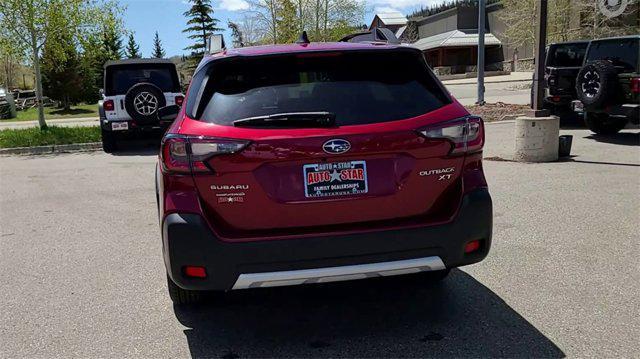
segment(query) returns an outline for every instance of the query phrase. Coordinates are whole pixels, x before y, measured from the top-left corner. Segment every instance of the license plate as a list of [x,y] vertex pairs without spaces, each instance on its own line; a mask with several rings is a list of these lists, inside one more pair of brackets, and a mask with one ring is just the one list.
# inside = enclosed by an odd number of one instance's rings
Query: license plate
[[114,131],[125,130],[128,130],[128,123],[126,122],[114,122],[111,124],[113,132]]
[[580,101],[573,101],[572,104],[574,113],[575,112],[583,112],[584,110],[584,104]]
[[343,196],[362,194],[367,193],[368,189],[366,165],[365,161],[351,161],[344,162],[313,164],[308,164],[303,166],[303,171],[305,187],[305,196],[309,198]]

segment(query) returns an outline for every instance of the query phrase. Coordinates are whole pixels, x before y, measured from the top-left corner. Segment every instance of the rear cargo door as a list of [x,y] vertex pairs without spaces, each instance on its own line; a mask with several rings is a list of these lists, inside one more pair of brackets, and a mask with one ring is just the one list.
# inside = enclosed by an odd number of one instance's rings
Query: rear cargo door
[[[229,61],[213,69],[203,95],[207,102],[192,115],[200,120],[213,123],[212,138],[223,132],[230,137],[250,134],[251,144],[239,153],[214,157],[207,163],[215,174],[194,177],[207,211],[218,229],[251,233],[275,233],[282,230],[329,228],[348,230],[382,222],[391,227],[401,220],[421,216],[438,218],[438,205],[446,195],[456,198],[463,157],[448,157],[452,144],[445,140],[429,140],[420,135],[416,128],[407,129],[407,121],[424,117],[452,102],[429,72],[421,52],[410,50],[374,52],[335,52],[302,57],[296,55]],[[238,124],[244,119],[284,113],[301,114],[320,111],[335,114],[335,122],[325,128],[319,124],[255,123],[248,125]],[[401,121],[405,126],[394,126]]]

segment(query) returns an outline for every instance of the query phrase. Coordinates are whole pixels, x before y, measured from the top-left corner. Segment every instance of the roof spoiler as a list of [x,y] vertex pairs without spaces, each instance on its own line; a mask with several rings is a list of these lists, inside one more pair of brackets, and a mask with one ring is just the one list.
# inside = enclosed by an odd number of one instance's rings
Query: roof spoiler
[[400,42],[392,31],[386,28],[378,28],[376,27],[371,30],[363,32],[356,33],[348,35],[339,40],[341,42],[381,42],[391,44],[400,44]]
[[219,53],[226,50],[226,47],[223,35],[221,34],[212,34],[207,38],[206,45],[206,49],[207,53],[211,55]]

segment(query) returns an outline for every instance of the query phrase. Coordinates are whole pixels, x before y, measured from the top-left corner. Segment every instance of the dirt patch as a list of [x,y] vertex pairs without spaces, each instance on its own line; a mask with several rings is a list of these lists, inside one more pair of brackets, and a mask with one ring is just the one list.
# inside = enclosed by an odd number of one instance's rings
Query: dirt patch
[[482,117],[484,121],[489,122],[514,119],[522,115],[531,108],[527,105],[520,105],[508,104],[501,102],[496,103],[488,103],[482,106],[477,105],[467,106],[468,111],[472,114]]

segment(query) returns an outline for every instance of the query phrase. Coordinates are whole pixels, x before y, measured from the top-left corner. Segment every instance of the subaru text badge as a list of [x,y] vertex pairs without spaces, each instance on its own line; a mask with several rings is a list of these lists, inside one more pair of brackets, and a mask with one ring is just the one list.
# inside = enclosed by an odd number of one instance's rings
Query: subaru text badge
[[333,139],[328,141],[323,144],[323,148],[324,152],[331,154],[339,154],[344,153],[350,150],[351,146],[350,142],[342,139]]

